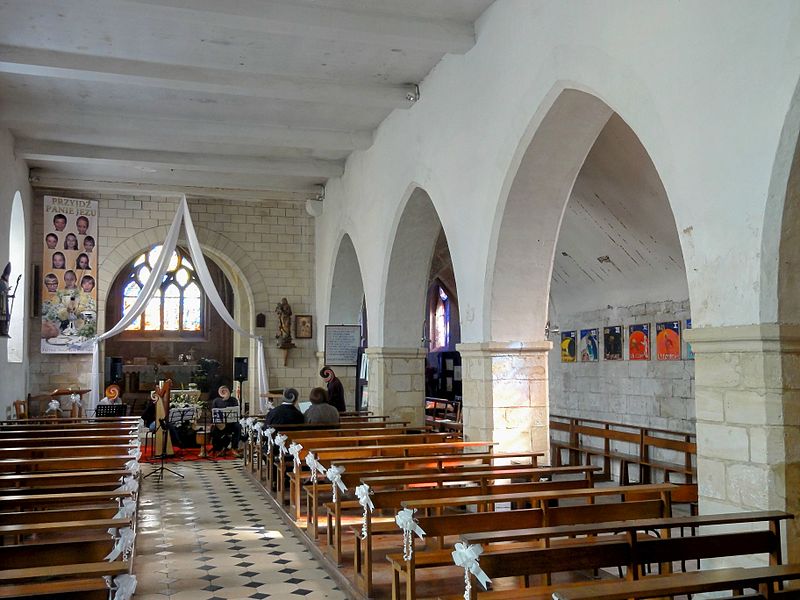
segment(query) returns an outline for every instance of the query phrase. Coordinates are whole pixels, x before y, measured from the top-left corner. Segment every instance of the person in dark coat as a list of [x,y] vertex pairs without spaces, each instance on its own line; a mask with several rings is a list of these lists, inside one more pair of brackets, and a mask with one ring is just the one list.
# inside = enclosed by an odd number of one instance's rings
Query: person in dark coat
[[304,415],[296,406],[299,395],[296,389],[292,388],[285,388],[283,391],[283,402],[279,405],[269,411],[266,417],[266,425],[279,425],[304,424]]
[[326,383],[328,396],[327,403],[335,407],[341,413],[346,411],[343,385],[329,366],[324,366],[319,373]]

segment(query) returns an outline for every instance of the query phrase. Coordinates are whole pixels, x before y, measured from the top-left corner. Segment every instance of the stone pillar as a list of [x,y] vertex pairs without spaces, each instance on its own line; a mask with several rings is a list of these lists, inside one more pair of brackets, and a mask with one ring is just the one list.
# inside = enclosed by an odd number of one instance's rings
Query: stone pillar
[[424,412],[425,382],[424,373],[426,350],[422,348],[367,347],[366,352],[368,359],[368,395],[369,409],[377,415],[388,415],[395,419],[408,421],[412,426],[424,426]]
[[[697,462],[701,513],[775,509],[800,514],[800,326],[755,325],[691,329],[686,331],[686,339],[691,342],[696,358]],[[793,562],[800,560],[800,530],[796,521],[787,521],[788,558]]]
[[488,440],[499,442],[499,451],[545,451],[544,465],[549,455],[549,409],[547,368],[549,351],[553,344],[547,340],[542,342],[510,343],[492,342],[459,344],[457,348],[462,358],[464,432],[468,440]]

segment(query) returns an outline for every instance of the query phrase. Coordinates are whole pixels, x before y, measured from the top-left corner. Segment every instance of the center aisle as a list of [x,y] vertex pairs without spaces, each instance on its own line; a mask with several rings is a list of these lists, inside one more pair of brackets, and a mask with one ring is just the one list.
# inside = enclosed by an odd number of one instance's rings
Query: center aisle
[[[136,546],[135,572],[139,583],[134,600],[226,600],[277,598],[314,600],[329,599],[338,600],[347,598],[298,540],[292,536],[254,483],[242,475],[241,461],[170,463],[186,478],[182,480],[167,472],[162,484],[150,478],[143,481]],[[150,472],[145,464],[144,473]]]

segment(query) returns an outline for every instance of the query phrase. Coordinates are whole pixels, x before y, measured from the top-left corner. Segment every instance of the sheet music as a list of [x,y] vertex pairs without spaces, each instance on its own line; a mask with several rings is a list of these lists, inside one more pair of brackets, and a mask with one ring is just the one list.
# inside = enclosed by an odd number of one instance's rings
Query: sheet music
[[178,424],[187,421],[191,421],[195,419],[196,411],[196,407],[188,407],[184,408],[170,408],[168,421],[171,423]]
[[219,408],[212,408],[212,423],[233,423],[239,421],[239,410],[238,406],[229,406],[231,407]]

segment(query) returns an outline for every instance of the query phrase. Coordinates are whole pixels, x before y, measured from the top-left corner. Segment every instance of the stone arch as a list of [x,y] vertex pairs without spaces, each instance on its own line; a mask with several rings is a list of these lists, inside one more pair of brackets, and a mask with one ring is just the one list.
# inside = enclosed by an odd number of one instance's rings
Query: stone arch
[[413,185],[405,202],[400,205],[389,253],[385,284],[382,291],[383,345],[387,347],[408,348],[419,348],[422,334],[430,265],[439,231],[443,226],[431,198],[423,188]]
[[[195,231],[205,254],[211,257],[222,270],[233,288],[235,301],[233,316],[244,330],[251,330],[254,324],[256,299],[266,302],[267,296],[266,284],[255,262],[236,242],[222,236],[217,232],[195,225]],[[125,266],[137,255],[152,245],[163,243],[169,227],[165,225],[140,231],[123,243],[118,245],[101,259],[98,298],[98,323],[105,323],[105,311],[107,296],[113,282]],[[235,356],[250,356],[253,361],[256,355],[256,342],[234,333],[233,351]],[[257,393],[257,382],[255,377],[250,377],[247,387],[248,398],[255,398]]]
[[328,324],[354,324],[358,323],[364,296],[364,287],[362,273],[358,256],[351,237],[348,233],[344,233],[340,236],[338,247],[334,255],[335,259],[331,275]]
[[27,280],[25,274],[27,261],[27,239],[26,216],[20,191],[16,191],[13,197],[9,227],[9,260],[12,265],[12,277],[9,283],[13,290],[18,274],[23,274],[16,289],[14,301],[14,308],[9,325],[9,333],[10,337],[7,342],[7,360],[11,363],[23,363],[25,354],[25,329],[27,301],[26,300]]

